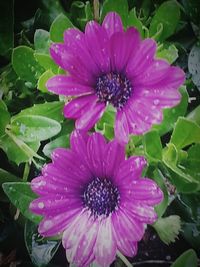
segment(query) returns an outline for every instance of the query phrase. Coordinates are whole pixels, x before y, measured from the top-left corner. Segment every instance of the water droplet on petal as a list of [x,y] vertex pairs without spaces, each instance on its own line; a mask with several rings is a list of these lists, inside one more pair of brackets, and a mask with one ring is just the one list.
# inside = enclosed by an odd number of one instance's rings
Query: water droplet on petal
[[154,105],[158,105],[160,102],[160,100],[158,99],[156,99],[153,101]]
[[43,209],[45,205],[44,204],[43,202],[39,202],[38,204],[38,208],[41,209]]

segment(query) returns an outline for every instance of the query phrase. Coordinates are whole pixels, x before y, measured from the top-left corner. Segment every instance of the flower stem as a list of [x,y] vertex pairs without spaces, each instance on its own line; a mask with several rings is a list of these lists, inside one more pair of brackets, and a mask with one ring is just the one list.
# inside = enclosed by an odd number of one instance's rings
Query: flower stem
[[95,21],[99,21],[99,0],[93,0],[93,5],[94,15],[94,19]]
[[127,267],[133,267],[133,266],[121,252],[117,251],[117,255],[123,262]]

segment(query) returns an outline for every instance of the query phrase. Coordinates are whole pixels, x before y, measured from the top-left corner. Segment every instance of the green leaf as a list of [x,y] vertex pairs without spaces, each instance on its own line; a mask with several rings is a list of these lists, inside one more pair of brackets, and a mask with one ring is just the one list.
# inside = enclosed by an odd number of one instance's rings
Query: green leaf
[[7,200],[7,196],[6,198],[5,195],[2,189],[2,184],[6,182],[15,182],[20,181],[20,178],[3,169],[1,167],[0,170],[0,201],[5,201]]
[[157,232],[160,238],[164,243],[168,245],[169,244],[172,242],[175,242],[175,240],[178,236],[179,233],[181,229],[181,221],[179,216],[175,215],[173,215],[163,218],[158,218],[158,220],[152,225]]
[[123,22],[124,27],[125,26],[127,25],[128,11],[128,4],[127,0],[105,0],[102,7],[101,20],[102,21],[108,12],[113,11],[117,12],[120,15]]
[[200,124],[200,105],[198,106],[188,114],[186,118],[189,119],[189,120],[194,122],[198,124],[199,126]]
[[160,135],[162,135],[170,131],[174,128],[174,125],[177,120],[180,116],[184,116],[187,110],[188,102],[188,94],[185,86],[183,86],[180,88],[180,92],[182,96],[181,101],[176,107],[172,108],[164,109],[163,114],[163,120],[161,124],[157,125],[153,125],[152,129],[155,129],[159,131]]
[[200,59],[200,47],[196,45],[195,44],[190,52],[188,59],[188,67],[189,71],[192,75],[192,80],[194,83],[198,88],[200,91],[200,63],[199,65]]
[[81,1],[73,1],[70,8],[70,12],[71,18],[74,23],[80,27],[78,28],[84,29],[85,26],[87,22],[88,21],[93,19],[93,15],[92,8],[90,2],[91,1],[86,1],[85,3]]
[[143,144],[145,153],[151,162],[152,161],[156,161],[156,162],[161,160],[162,158],[162,146],[161,142],[160,137],[157,131],[153,130],[154,131],[150,131],[145,134],[144,133],[143,140]]
[[33,158],[34,157],[42,159],[37,153],[36,153],[40,146],[40,142],[28,142],[26,143],[19,139],[14,135],[10,133],[8,134],[11,136],[6,135],[1,138],[0,141],[0,146],[4,151],[7,155],[9,159],[19,165],[19,164],[23,162],[27,162]]
[[60,132],[61,128],[60,124],[56,121],[46,117],[37,115],[22,115],[14,118],[11,118],[11,130],[17,137],[26,142],[38,141],[42,141],[50,138],[54,136]]
[[55,75],[51,70],[47,70],[47,71],[43,73],[40,77],[38,81],[37,87],[41,92],[46,93],[50,93],[47,88],[46,85],[47,81],[52,77]]
[[164,197],[163,201],[159,204],[155,206],[155,210],[159,218],[160,217],[161,217],[167,209],[169,200],[168,193],[167,189],[165,185],[165,178],[159,169],[155,169],[153,172],[153,180],[156,181],[156,182],[163,192],[164,196]]
[[176,60],[178,57],[178,49],[174,46],[176,45],[170,45],[166,48],[164,48],[158,51],[157,50],[156,57],[159,58],[164,59],[168,61],[171,64],[176,61]]
[[14,33],[13,35],[14,29],[14,1],[12,0],[8,0],[6,1],[0,1],[0,45],[0,55],[5,55],[9,49],[12,49],[14,44]]
[[10,121],[10,116],[9,112],[4,109],[1,109],[0,107],[0,137],[4,135],[5,135],[5,129],[8,124]]
[[41,220],[41,216],[39,216],[32,214],[29,210],[29,206],[31,201],[32,201],[37,197],[32,191],[29,183],[17,182],[7,182],[9,183],[4,183],[3,186],[2,185],[4,191],[10,200],[13,205],[17,207],[24,216],[28,219],[36,223],[39,223]]
[[50,33],[47,31],[42,29],[38,29],[35,31],[34,38],[34,44],[35,50],[39,53],[43,53],[47,54],[49,53],[50,41]]
[[56,75],[58,72],[58,67],[59,69],[58,65],[56,65],[50,56],[46,54],[40,53],[35,53],[34,55],[39,64],[46,70],[52,70]]
[[190,249],[186,251],[180,256],[176,260],[171,266],[172,267],[197,267],[198,265],[198,261],[196,253],[193,249]]
[[37,231],[38,227],[36,224],[31,222],[28,219],[25,225],[24,233],[26,246],[32,262],[35,266],[42,267],[49,265],[48,264],[54,256],[59,247],[59,246],[61,242],[60,240],[53,240],[42,237]]
[[32,83],[33,88],[35,85],[37,80],[44,71],[44,68],[40,66],[40,65],[36,60],[34,56],[34,50],[26,46],[20,46],[14,49],[13,48],[12,60],[12,64],[15,71],[20,78],[21,79]]
[[72,23],[66,15],[62,14],[60,14],[53,22],[50,28],[50,39],[54,42],[63,42],[63,37],[64,31],[68,29],[68,28],[72,28],[74,27]]
[[48,143],[44,146],[43,151],[44,155],[50,158],[51,154],[55,148],[60,147],[64,148],[68,148],[70,145],[70,139],[69,141],[70,136],[68,135],[64,135],[60,136],[52,141]]
[[158,38],[159,41],[162,42],[174,33],[178,24],[180,17],[180,9],[178,4],[176,1],[172,0],[173,1],[167,1],[160,5],[153,18],[151,22],[149,32],[150,30],[150,36],[152,36],[156,34],[158,25],[161,24],[163,25],[163,29],[161,33]]
[[59,101],[55,101],[53,102],[47,102],[40,104],[36,104],[29,108],[26,108],[16,115],[12,117],[13,120],[24,115],[37,115],[42,116],[55,120],[59,122],[62,122],[64,118],[63,119],[62,111],[64,106],[64,102]]
[[193,143],[199,143],[200,141],[200,126],[199,126],[194,122],[182,117],[180,117],[175,125],[175,127],[171,137],[170,142],[172,143],[179,149],[183,148]]
[[134,26],[139,31],[142,38],[144,38],[143,25],[141,21],[141,20],[138,19],[136,13],[136,8],[134,8],[129,12],[127,26],[129,27]]

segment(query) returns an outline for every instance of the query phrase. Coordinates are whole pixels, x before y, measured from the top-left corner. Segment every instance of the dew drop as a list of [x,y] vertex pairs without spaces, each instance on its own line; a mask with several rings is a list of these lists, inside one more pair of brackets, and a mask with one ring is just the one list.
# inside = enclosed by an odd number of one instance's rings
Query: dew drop
[[153,101],[154,105],[158,105],[160,102],[160,100],[158,99],[156,99]]
[[41,209],[43,209],[45,205],[44,204],[43,202],[39,202],[38,204],[38,208]]

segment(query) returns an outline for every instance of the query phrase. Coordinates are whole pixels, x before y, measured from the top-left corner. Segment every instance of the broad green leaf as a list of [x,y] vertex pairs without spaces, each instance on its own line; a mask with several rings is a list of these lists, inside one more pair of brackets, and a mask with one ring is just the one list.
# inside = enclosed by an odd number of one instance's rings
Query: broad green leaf
[[128,20],[127,25],[129,27],[134,26],[140,33],[141,37],[144,37],[143,26],[142,22],[140,22],[142,21],[138,19],[136,13],[136,8],[134,8],[129,12],[128,16]]
[[192,79],[194,83],[200,91],[200,63],[199,65],[200,59],[200,47],[196,45],[195,44],[190,52],[188,59],[188,67],[189,71],[192,75]]
[[0,45],[0,55],[5,55],[8,51],[8,50],[13,48],[14,42],[14,1],[12,0],[7,0],[5,1],[0,1]]
[[39,79],[37,85],[37,87],[41,92],[46,93],[50,93],[47,88],[46,85],[47,81],[52,77],[55,75],[51,70],[48,70],[42,74]]
[[3,189],[6,194],[10,200],[12,204],[18,208],[23,215],[28,219],[36,223],[39,223],[41,220],[41,216],[34,215],[34,214],[29,211],[29,206],[31,201],[35,199],[37,197],[32,191],[29,183],[17,182],[9,182],[3,184]]
[[60,136],[52,141],[48,143],[44,146],[43,151],[44,155],[50,158],[51,154],[55,148],[62,147],[62,148],[66,148],[70,146],[70,139],[69,141],[70,136],[68,135],[64,135]]
[[189,244],[198,251],[200,246],[200,225],[195,222],[196,223],[192,222],[191,223],[185,222],[182,227],[184,239],[185,238]]
[[198,259],[196,253],[193,249],[190,249],[186,251],[176,259],[176,261],[170,266],[173,267],[197,267],[198,265]]
[[63,37],[64,31],[68,29],[68,28],[72,28],[74,27],[72,23],[66,15],[62,14],[60,14],[53,22],[50,28],[50,39],[54,42],[63,42]]
[[127,25],[128,11],[128,4],[127,0],[105,0],[102,7],[101,20],[103,20],[107,13],[111,11],[115,11],[116,12],[120,15],[123,22],[124,27],[125,26]]
[[34,38],[34,44],[35,50],[39,53],[43,53],[47,54],[49,53],[50,41],[50,33],[47,31],[42,29],[38,29],[35,31]]
[[181,221],[179,216],[175,215],[173,215],[163,218],[158,218],[158,220],[152,225],[157,232],[160,238],[164,243],[168,245],[169,244],[172,242],[175,242],[175,240],[178,236],[179,233],[181,229]]
[[10,121],[10,115],[8,111],[4,109],[1,109],[0,107],[0,137],[4,135],[5,135],[5,129],[7,125]]
[[180,88],[180,92],[182,96],[181,100],[179,104],[173,108],[164,109],[163,114],[163,120],[161,124],[157,125],[153,125],[152,129],[155,129],[159,131],[160,135],[162,135],[170,131],[174,128],[174,125],[178,118],[178,117],[183,116],[184,116],[187,110],[188,102],[188,94],[186,89],[184,85]]
[[63,120],[62,110],[64,106],[64,102],[59,101],[55,101],[53,102],[47,102],[40,104],[36,104],[29,108],[26,108],[16,115],[12,117],[12,121],[13,120],[23,115],[37,115],[42,116],[58,121],[58,122],[62,122]]
[[6,111],[7,111],[7,107],[4,101],[2,100],[0,100],[0,109]]
[[7,199],[7,198],[4,193],[2,189],[2,184],[6,182],[15,182],[20,181],[20,178],[3,169],[1,167],[0,169],[0,201],[6,201]]
[[11,136],[6,135],[1,138],[0,141],[0,146],[7,155],[9,159],[19,165],[19,164],[23,162],[27,162],[30,160],[34,157],[42,159],[36,152],[37,152],[40,146],[40,142],[36,141],[37,142],[28,142],[26,143],[19,139],[14,135],[10,133],[8,134]]
[[159,204],[155,206],[155,210],[159,218],[160,217],[164,214],[164,213],[166,210],[168,206],[168,203],[169,201],[167,187],[166,189],[164,178],[165,180],[165,178],[159,169],[155,169],[153,172],[153,180],[156,181],[156,182],[163,192],[164,196],[164,197],[163,201]]
[[36,60],[34,56],[34,50],[26,46],[20,46],[14,49],[13,48],[12,60],[12,64],[15,71],[20,78],[21,79],[29,82],[32,83],[33,87],[35,86],[37,80],[44,71],[44,69]]
[[59,247],[61,241],[59,240],[53,240],[45,238],[40,235],[37,230],[38,229],[38,225],[28,220],[27,220],[24,231],[25,241],[28,252],[30,256],[31,260],[35,266],[42,267],[47,266],[55,254],[57,250]]
[[200,141],[200,126],[199,126],[194,122],[182,117],[180,117],[175,125],[175,127],[171,137],[170,142],[172,143],[179,149],[183,148],[193,143],[199,143]]
[[46,54],[40,53],[35,53],[34,55],[39,64],[46,70],[52,70],[56,75],[58,72],[58,67],[59,69],[58,65],[56,65],[50,56]]
[[156,162],[161,160],[162,158],[162,146],[161,142],[160,137],[157,131],[153,130],[154,131],[150,131],[145,134],[144,133],[143,140],[143,144],[145,153],[151,162],[152,161],[156,161]]
[[149,32],[150,30],[150,36],[155,36],[158,30],[158,25],[162,23],[163,29],[161,33],[158,38],[159,41],[162,42],[174,33],[178,24],[180,17],[180,10],[179,6],[177,2],[173,0],[169,1],[167,1],[161,4],[155,14],[151,22]]
[[11,130],[17,137],[26,142],[38,141],[42,141],[50,138],[54,136],[60,132],[61,128],[60,124],[56,121],[46,117],[37,115],[22,115],[11,119]]
[[170,45],[166,48],[164,48],[158,51],[157,50],[156,57],[159,58],[164,59],[168,61],[171,64],[176,61],[176,60],[178,57],[178,51],[176,47],[174,46],[176,45]]
[[198,106],[192,111],[188,114],[186,118],[189,119],[189,120],[194,122],[198,124],[199,126],[200,124],[200,105]]

